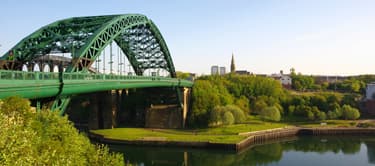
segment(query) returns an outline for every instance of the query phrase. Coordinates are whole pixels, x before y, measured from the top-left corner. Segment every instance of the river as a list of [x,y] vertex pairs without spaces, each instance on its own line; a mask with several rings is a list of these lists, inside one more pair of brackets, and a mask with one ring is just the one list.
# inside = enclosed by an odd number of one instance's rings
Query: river
[[304,136],[300,137],[294,137],[270,142],[266,144],[248,148],[240,152],[231,152],[220,150],[186,149],[187,148],[169,148],[151,147],[110,145],[111,151],[119,152],[123,154],[126,162],[138,166],[162,166],[166,165],[175,166],[243,166],[251,165],[288,166],[330,166],[334,165],[341,166],[358,166],[375,165],[375,137],[343,136]]

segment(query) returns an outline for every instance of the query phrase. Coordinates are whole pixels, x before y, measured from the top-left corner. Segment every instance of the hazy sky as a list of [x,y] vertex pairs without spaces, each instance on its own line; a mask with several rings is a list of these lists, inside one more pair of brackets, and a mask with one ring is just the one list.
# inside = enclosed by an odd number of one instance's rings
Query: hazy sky
[[58,1],[48,0],[1,0],[0,5],[0,55],[2,55],[23,38],[41,27],[57,20],[70,17],[115,14],[137,13],[144,14],[155,22],[167,43],[177,70],[209,74],[211,65],[225,66],[229,70],[231,54],[234,53],[237,69],[248,70],[252,72],[269,74],[278,72],[283,69],[286,74],[292,66],[299,72],[306,74],[350,75],[355,74],[375,74],[375,0],[230,0],[157,0],[62,0]]

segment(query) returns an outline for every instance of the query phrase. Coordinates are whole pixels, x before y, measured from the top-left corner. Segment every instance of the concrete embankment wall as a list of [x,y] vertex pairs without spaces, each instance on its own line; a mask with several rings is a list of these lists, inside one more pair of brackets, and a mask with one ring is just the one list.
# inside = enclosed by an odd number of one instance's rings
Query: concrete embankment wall
[[138,145],[148,146],[171,147],[181,147],[198,148],[217,149],[233,151],[240,151],[247,148],[258,145],[261,145],[271,141],[280,139],[285,138],[298,136],[303,135],[310,135],[314,136],[321,135],[358,135],[375,136],[375,128],[370,128],[366,129],[360,128],[303,128],[294,127],[290,128],[282,128],[253,132],[241,133],[238,134],[241,135],[247,136],[247,138],[238,143],[232,143],[234,144],[226,143],[198,142],[191,142],[171,141],[154,139],[148,140],[121,140],[106,138],[101,135],[89,133],[90,138],[96,141],[108,144]]

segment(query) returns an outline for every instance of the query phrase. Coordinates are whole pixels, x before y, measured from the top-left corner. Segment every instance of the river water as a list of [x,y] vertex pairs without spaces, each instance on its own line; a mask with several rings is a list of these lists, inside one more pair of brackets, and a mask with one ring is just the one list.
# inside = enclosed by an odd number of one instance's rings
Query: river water
[[111,145],[110,150],[123,153],[126,162],[138,166],[202,166],[246,166],[251,165],[290,166],[358,166],[375,165],[375,137],[343,136],[308,136],[303,137],[294,137],[270,142],[266,144],[248,148],[240,152],[231,152],[220,150],[206,150],[198,149],[176,148],[145,147],[137,146],[127,146]]

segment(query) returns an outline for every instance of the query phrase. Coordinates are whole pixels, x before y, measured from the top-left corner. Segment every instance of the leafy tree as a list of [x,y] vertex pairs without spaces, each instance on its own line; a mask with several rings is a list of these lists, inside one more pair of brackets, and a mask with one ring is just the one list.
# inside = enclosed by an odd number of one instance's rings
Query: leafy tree
[[227,111],[231,112],[234,118],[234,123],[241,123],[245,121],[246,117],[243,111],[238,107],[234,105],[228,105],[224,107],[224,110]]
[[219,106],[216,107],[212,110],[210,112],[209,122],[210,126],[217,126],[222,124],[223,123],[222,116],[222,115],[224,111],[223,107]]
[[291,116],[293,115],[296,108],[294,105],[290,105],[288,108],[288,115]]
[[269,107],[265,108],[262,112],[261,110],[260,117],[265,120],[276,121],[280,121],[281,117],[279,110],[276,107],[272,106],[274,107]]
[[180,72],[182,71],[176,71],[176,74],[177,78],[184,79],[188,79],[190,77],[190,73]]
[[315,120],[315,116],[313,112],[311,111],[307,111],[307,118],[310,120]]
[[249,100],[244,96],[240,96],[239,98],[235,99],[234,105],[238,106],[241,110],[243,110],[244,113],[248,114],[252,111],[250,111],[250,107]]
[[225,111],[222,116],[223,124],[226,125],[230,125],[234,123],[235,121],[234,117],[231,112],[227,111]]
[[344,119],[348,119],[353,120],[358,119],[360,116],[360,114],[358,110],[359,109],[353,108],[352,107],[348,105],[344,105],[342,108],[342,115]]
[[254,107],[254,112],[260,114],[262,111],[263,110],[267,107],[269,106],[267,104],[264,100],[260,99],[259,99],[255,102]]
[[317,119],[322,121],[325,120],[326,120],[327,116],[325,112],[319,112],[318,117],[317,115]]
[[342,114],[342,109],[340,108],[338,108],[332,111],[328,111],[327,115],[328,119],[338,119],[342,117],[343,113]]
[[209,118],[208,114],[210,110],[212,110],[215,106],[219,106],[220,104],[220,100],[218,91],[209,81],[205,80],[196,80],[192,92],[192,110],[190,114],[188,119],[189,125],[194,126],[207,126],[208,124]]
[[313,77],[311,76],[305,76],[301,74],[297,74],[299,75],[294,75],[290,76],[292,77],[292,86],[295,90],[302,91],[306,91],[304,90],[309,89],[313,87],[315,81]]
[[108,148],[103,146],[95,146],[91,144],[88,138],[80,134],[68,120],[66,116],[62,117],[55,112],[44,110],[37,112],[31,108],[28,100],[17,97],[11,97],[4,100],[0,107],[0,164],[3,165],[124,165],[123,157],[118,154],[109,153]]

